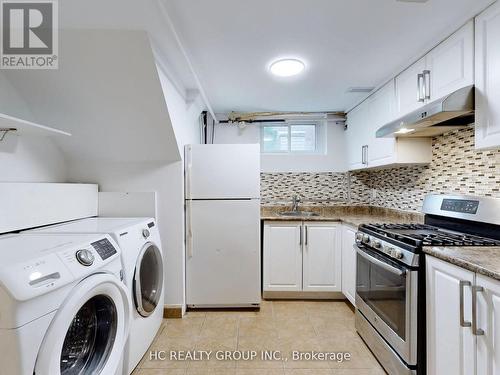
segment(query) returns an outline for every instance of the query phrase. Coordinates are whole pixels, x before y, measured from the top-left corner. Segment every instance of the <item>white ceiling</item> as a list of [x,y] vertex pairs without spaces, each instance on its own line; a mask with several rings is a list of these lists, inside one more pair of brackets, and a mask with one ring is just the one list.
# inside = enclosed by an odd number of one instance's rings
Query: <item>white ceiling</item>
[[[425,4],[398,2],[390,0],[160,0],[164,3],[212,105],[216,111],[223,112],[232,110],[245,111],[263,110],[306,111],[347,110],[362,99],[364,95],[345,93],[348,88],[354,86],[378,86],[433,46],[491,3],[493,0],[430,0]],[[301,57],[307,64],[306,72],[299,77],[286,79],[272,78],[266,69],[272,60],[284,57]]]

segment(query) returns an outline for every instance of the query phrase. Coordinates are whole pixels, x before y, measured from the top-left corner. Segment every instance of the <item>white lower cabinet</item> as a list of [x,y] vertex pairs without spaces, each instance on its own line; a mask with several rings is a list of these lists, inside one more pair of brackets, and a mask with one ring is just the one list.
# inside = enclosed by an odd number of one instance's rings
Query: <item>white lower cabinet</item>
[[326,292],[337,291],[341,291],[341,284],[342,280],[341,273],[342,269],[341,256],[341,226],[337,224],[307,222],[303,224],[304,232],[303,261],[303,291]]
[[265,222],[264,229],[264,247],[263,264],[264,270],[263,275],[264,291],[302,291],[302,222]]
[[476,277],[476,287],[479,287],[477,298],[477,324],[478,328],[484,331],[484,334],[477,336],[477,374],[494,375],[500,374],[500,282],[478,274]]
[[264,226],[264,253],[263,258],[264,266],[263,287],[264,291],[288,292],[300,291],[307,292],[340,292],[342,279],[341,272],[341,226],[337,223],[309,222],[287,222],[265,221]]
[[342,292],[351,303],[355,306],[356,275],[356,250],[354,249],[356,229],[348,225],[343,225],[342,228]]
[[[460,313],[464,313],[463,320],[471,323],[471,287],[474,281],[474,273],[463,269],[446,262],[427,256],[426,261],[426,276],[427,346],[427,375],[454,374],[461,375],[474,374],[475,360],[474,337],[470,328],[460,324]],[[463,301],[464,307],[460,307],[461,293],[464,293]]]
[[483,276],[430,256],[426,256],[426,276],[427,346],[427,375],[453,374],[500,375],[500,282]]

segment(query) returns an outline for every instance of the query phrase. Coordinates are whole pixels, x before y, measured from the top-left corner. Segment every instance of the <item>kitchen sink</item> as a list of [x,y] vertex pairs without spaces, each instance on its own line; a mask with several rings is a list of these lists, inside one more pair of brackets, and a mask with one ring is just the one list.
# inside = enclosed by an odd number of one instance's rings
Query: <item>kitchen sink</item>
[[280,212],[279,214],[280,216],[297,217],[312,217],[319,216],[319,214],[315,212],[297,211],[287,211],[283,212]]

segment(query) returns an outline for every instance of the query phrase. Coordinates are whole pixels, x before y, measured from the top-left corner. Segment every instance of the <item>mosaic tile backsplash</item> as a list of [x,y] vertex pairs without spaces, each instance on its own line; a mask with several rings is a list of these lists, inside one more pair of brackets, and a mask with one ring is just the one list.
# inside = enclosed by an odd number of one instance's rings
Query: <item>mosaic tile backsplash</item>
[[500,198],[500,149],[477,152],[474,148],[474,130],[471,128],[454,131],[432,139],[432,163],[427,166],[410,166],[346,173],[263,173],[261,177],[262,203],[267,204],[289,204],[294,193],[299,194],[307,205],[309,200],[314,205],[324,204],[337,205],[347,204],[354,205],[368,205],[414,211],[420,211],[424,196],[429,193],[467,194]]
[[261,204],[274,205],[290,204],[293,196],[296,195],[300,196],[302,203],[308,205],[327,205],[345,204],[348,200],[347,180],[348,176],[344,173],[302,173],[261,173]]

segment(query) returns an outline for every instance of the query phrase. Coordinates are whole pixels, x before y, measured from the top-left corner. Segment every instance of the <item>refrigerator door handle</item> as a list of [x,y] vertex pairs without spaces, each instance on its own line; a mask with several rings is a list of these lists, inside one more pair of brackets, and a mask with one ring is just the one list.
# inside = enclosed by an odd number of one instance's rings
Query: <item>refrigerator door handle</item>
[[192,216],[191,207],[192,203],[189,199],[186,202],[186,250],[188,258],[192,258],[194,254],[193,251],[193,243],[192,222]]
[[185,175],[186,173],[185,188],[185,198],[187,199],[191,199],[191,184],[192,164],[191,148],[190,146],[186,146],[185,160],[186,164],[186,168]]

